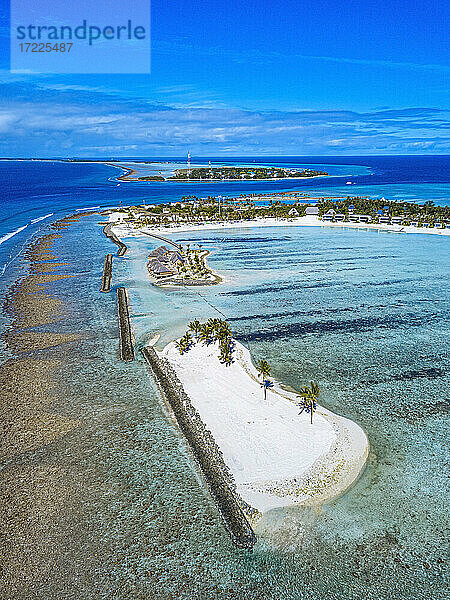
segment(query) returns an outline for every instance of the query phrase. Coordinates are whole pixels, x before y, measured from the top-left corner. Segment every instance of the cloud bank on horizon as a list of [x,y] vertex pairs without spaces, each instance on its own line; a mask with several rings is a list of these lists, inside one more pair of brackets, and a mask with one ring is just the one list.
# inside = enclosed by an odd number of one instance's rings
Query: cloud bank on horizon
[[184,0],[152,1],[152,74],[146,75],[48,75],[36,73],[10,73],[7,56],[9,39],[6,13],[0,15],[0,156],[46,157],[179,156],[190,150],[195,156],[246,155],[426,154],[449,153],[449,107],[446,83],[450,69],[445,55],[446,33],[441,4],[436,0],[380,0],[375,7],[353,2],[337,5],[328,0],[282,1],[254,0],[229,4],[200,0],[193,4]]
[[448,149],[449,111],[430,108],[386,109],[359,112],[346,110],[302,110],[296,111],[256,110],[227,107],[195,106],[158,103],[143,99],[132,99],[99,90],[61,84],[48,84],[42,83],[30,89],[30,84],[3,84],[3,94],[10,93],[10,101],[0,111],[0,155],[8,156],[54,157],[59,156],[181,156],[188,149],[196,155],[268,155],[273,154],[296,155],[394,153],[445,153]]

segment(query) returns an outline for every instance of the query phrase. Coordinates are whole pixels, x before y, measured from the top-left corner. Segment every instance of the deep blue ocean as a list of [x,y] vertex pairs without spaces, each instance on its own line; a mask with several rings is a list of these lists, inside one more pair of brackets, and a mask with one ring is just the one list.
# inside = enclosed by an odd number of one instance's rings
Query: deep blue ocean
[[[91,600],[443,600],[447,597],[446,545],[449,489],[447,476],[449,384],[448,333],[450,321],[449,237],[438,235],[404,234],[362,229],[310,227],[272,227],[173,233],[173,239],[209,249],[209,264],[224,276],[223,284],[206,288],[160,289],[149,284],[144,258],[156,246],[150,238],[126,238],[129,249],[123,259],[114,259],[112,294],[99,294],[104,255],[115,250],[102,233],[99,214],[93,214],[68,227],[53,243],[55,269],[65,276],[48,287],[65,304],[65,319],[50,326],[57,331],[83,332],[80,342],[66,345],[49,410],[80,424],[69,433],[40,449],[15,457],[18,466],[56,467],[61,473],[55,498],[53,488],[41,478],[43,505],[50,498],[50,523],[43,523],[43,556],[33,553],[39,541],[32,538],[26,550],[37,564],[33,580],[18,598],[79,598]],[[318,509],[293,507],[268,512],[255,528],[259,539],[252,554],[234,548],[192,458],[143,362],[138,349],[159,332],[161,345],[182,333],[190,319],[217,316],[217,309],[226,316],[237,338],[249,348],[254,360],[267,358],[275,378],[297,389],[314,379],[321,383],[321,402],[332,411],[357,421],[369,435],[370,453],[365,471],[349,491]],[[326,165],[333,178],[314,181],[199,185],[126,183],[117,186],[118,169],[102,165],[40,162],[0,162],[3,178],[0,226],[1,297],[10,283],[27,272],[27,259],[20,251],[36,232],[46,233],[50,222],[79,209],[172,200],[187,194],[206,195],[296,189],[327,194],[364,194],[395,199],[450,204],[450,157],[300,157],[273,160],[273,164]],[[119,361],[114,288],[127,287],[137,358],[132,364]],[[51,349],[31,357],[44,361]],[[62,496],[61,511],[51,512]],[[55,551],[47,562],[47,547]]]

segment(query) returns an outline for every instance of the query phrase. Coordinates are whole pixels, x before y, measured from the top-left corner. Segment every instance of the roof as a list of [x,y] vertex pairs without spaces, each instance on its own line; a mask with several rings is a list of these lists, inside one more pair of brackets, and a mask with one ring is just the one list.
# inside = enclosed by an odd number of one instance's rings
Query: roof
[[155,258],[154,260],[149,261],[148,266],[151,271],[155,273],[172,273],[172,271],[169,266],[167,266]]
[[306,214],[309,215],[318,215],[319,211],[318,207],[316,206],[310,206],[306,207]]
[[148,255],[151,257],[155,257],[161,259],[169,252],[167,248],[165,246],[161,246],[154,250]]
[[176,252],[172,253],[169,259],[170,264],[179,263],[185,262],[184,261],[180,254]]
[[334,215],[335,213],[334,209],[330,209],[324,214],[329,215]]

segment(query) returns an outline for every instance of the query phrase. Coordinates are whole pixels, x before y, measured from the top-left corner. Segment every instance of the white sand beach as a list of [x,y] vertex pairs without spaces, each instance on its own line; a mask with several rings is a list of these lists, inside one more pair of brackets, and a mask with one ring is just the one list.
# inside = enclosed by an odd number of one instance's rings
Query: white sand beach
[[[155,233],[159,235],[170,235],[171,233],[196,231],[260,227],[291,227],[304,226],[309,227],[313,226],[326,227],[378,230],[401,234],[400,233],[430,234],[445,236],[450,236],[450,228],[443,229],[393,225],[387,224],[373,224],[346,222],[332,222],[319,220],[317,216],[306,216],[289,219],[265,218],[259,218],[252,220],[245,220],[234,222],[212,222],[196,225],[186,223],[164,227],[145,227],[141,229],[137,229],[124,223],[116,223],[113,228],[114,232],[118,237],[129,237],[142,235],[143,231],[149,234]],[[115,222],[115,213],[110,216],[110,222]]]
[[295,394],[284,390],[277,384],[267,392],[266,401],[248,350],[236,342],[234,363],[227,367],[219,362],[217,344],[206,346],[198,343],[182,356],[172,342],[159,354],[169,360],[192,402],[223,453],[224,459],[235,479],[238,492],[247,503],[262,513],[272,508],[296,504],[319,504],[341,493],[358,477],[367,457],[369,444],[364,431],[353,422],[318,406],[311,426],[309,414],[299,414],[299,408],[294,402]]

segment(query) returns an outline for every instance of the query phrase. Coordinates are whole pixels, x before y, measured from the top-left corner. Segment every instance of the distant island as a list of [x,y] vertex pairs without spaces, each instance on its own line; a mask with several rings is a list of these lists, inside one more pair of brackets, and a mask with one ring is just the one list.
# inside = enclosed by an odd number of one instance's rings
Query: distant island
[[160,172],[156,174],[140,175],[136,169],[125,166],[117,162],[105,162],[105,164],[123,169],[124,171],[116,180],[121,181],[150,182],[187,182],[232,181],[255,180],[259,181],[266,180],[300,179],[329,176],[329,173],[320,170],[276,167],[267,167],[257,166],[253,167],[231,166],[210,167],[212,166],[190,167],[179,168],[173,170],[173,174],[164,174]]
[[301,170],[278,167],[250,167],[222,166],[220,167],[203,167],[176,169],[173,176],[166,179],[171,180],[192,180],[196,181],[211,180],[223,180],[230,181],[251,180],[305,178],[323,176],[328,176],[328,172],[309,169],[305,169]]

